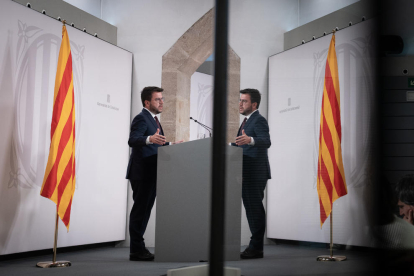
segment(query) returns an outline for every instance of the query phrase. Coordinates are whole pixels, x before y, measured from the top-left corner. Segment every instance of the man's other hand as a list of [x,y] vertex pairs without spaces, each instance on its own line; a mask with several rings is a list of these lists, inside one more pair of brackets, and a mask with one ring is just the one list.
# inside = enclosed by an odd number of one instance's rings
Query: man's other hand
[[158,127],[157,130],[155,134],[151,136],[150,135],[149,141],[154,144],[163,145],[165,144],[166,140],[165,136],[159,134],[160,129]]
[[236,140],[236,145],[239,146],[249,144],[251,142],[251,138],[245,134],[244,128],[242,131],[242,135],[237,137]]
[[185,141],[183,140],[179,140],[181,141],[171,142],[171,145],[182,143]]

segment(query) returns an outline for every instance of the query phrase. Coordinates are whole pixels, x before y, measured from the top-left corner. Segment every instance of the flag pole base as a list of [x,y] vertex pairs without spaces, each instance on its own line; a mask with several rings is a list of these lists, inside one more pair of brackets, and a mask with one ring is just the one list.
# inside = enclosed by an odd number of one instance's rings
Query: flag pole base
[[347,259],[346,256],[334,256],[326,255],[322,255],[317,257],[317,261],[343,261]]
[[35,266],[42,268],[48,268],[63,267],[67,267],[71,266],[71,262],[69,261],[58,261],[54,262],[51,261],[47,262],[40,262]]

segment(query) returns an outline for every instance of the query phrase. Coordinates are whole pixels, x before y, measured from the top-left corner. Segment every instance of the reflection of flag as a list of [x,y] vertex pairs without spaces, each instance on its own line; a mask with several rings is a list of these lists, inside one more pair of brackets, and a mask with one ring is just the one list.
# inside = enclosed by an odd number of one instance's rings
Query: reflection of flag
[[335,49],[335,35],[333,35],[331,41],[326,64],[324,89],[323,93],[320,126],[319,150],[317,182],[317,188],[319,196],[320,210],[320,219],[321,227],[331,212],[333,202],[340,197],[347,194],[347,190],[341,152],[341,131],[340,108],[340,95],[338,74],[337,61]]
[[69,40],[65,25],[63,26],[62,33],[62,40],[59,55],[55,83],[53,110],[51,126],[51,139],[50,150],[44,178],[40,194],[56,203],[59,216],[69,231],[71,206],[75,188],[75,116],[74,93],[72,67],[72,59]]

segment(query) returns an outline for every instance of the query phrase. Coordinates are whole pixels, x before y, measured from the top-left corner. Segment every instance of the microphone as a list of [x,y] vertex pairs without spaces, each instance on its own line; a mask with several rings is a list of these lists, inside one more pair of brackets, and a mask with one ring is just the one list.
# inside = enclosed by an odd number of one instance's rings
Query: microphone
[[197,123],[203,126],[208,129],[213,130],[212,128],[205,125],[196,120],[192,117],[190,117],[190,119],[195,121]]
[[211,131],[209,130],[213,130],[213,129],[201,123],[194,119],[195,118],[190,117],[190,119],[194,121],[200,125],[204,128],[209,132],[209,136],[212,137]]

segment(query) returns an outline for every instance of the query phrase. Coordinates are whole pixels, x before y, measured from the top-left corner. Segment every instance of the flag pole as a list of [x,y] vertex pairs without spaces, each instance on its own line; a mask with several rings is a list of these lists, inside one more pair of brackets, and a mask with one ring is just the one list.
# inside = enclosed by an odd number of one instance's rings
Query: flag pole
[[[53,252],[53,258],[52,262],[41,262],[37,263],[37,267],[45,268],[58,267],[67,267],[72,265],[69,261],[56,261],[57,248],[58,232],[59,213],[59,209],[60,201],[54,201],[56,204],[56,211],[55,230]],[[69,41],[65,25],[67,20],[63,20],[62,23],[63,24],[62,29],[62,41],[59,53],[58,63],[58,67],[61,65],[63,58],[62,52],[67,53],[67,51],[62,51],[64,45],[67,45],[68,51],[68,55],[71,59],[71,55]],[[42,194],[43,189],[45,188],[45,184],[49,178],[47,176],[48,169],[46,168],[45,176],[40,193],[43,196],[52,200],[53,201],[52,197],[53,193],[50,193]],[[52,155],[49,152],[48,166],[50,165],[49,163]],[[70,74],[72,74],[72,66],[70,62],[70,68]],[[53,119],[56,115],[53,115],[52,122],[52,129],[53,127]],[[55,88],[55,99],[57,94],[57,90]],[[70,84],[72,84],[73,80],[71,76],[71,80]],[[53,139],[51,142],[51,149],[52,147]],[[51,189],[49,184],[47,189]],[[56,78],[58,81],[58,72]],[[72,110],[74,111],[74,106],[72,106]],[[58,188],[53,187],[52,191],[53,190]],[[53,135],[51,130],[52,135],[51,136],[51,140]],[[65,224],[69,225],[66,221]],[[73,96],[73,89],[72,94]],[[74,152],[73,157],[74,159]],[[54,105],[55,108],[55,102]],[[74,124],[74,118],[73,121]]]
[[[328,195],[326,192],[322,193],[319,186],[320,181],[325,182],[321,178],[321,167],[318,167],[318,177],[317,181],[321,212],[321,228],[326,219],[326,215],[330,215],[330,255],[322,255],[317,257],[317,261],[342,261],[346,260],[346,256],[333,256],[333,202],[338,198],[347,194],[347,190],[346,186],[345,177],[342,161],[342,154],[340,149],[338,153],[334,153],[326,146],[322,148],[323,131],[322,133],[323,122],[326,119],[323,111],[324,107],[324,97],[334,98],[339,97],[339,87],[337,61],[335,47],[335,33],[338,28],[332,29],[332,36],[328,52],[325,71],[325,79],[324,90],[322,100],[320,135],[318,166],[323,162],[322,151],[328,151],[331,155],[335,155],[333,160],[337,160],[335,166],[336,165],[339,172],[337,176],[337,171],[333,172],[338,179],[339,183],[338,187],[335,186],[336,193],[331,192],[329,195],[329,203],[328,200]],[[341,136],[340,109],[339,98],[330,103],[333,103],[331,119],[336,120],[340,128],[338,129],[331,130],[328,124],[328,132],[334,131],[332,132],[338,136],[335,136],[336,141],[339,142],[339,148],[341,143]],[[330,203],[330,211],[323,206],[321,197],[325,198],[325,205]],[[333,111],[335,108],[337,112],[336,116]],[[326,177],[327,181],[330,182],[330,178]],[[328,90],[327,86],[327,82],[330,84]]]
[[332,207],[330,217],[330,255],[322,255],[317,257],[317,261],[343,261],[347,259],[346,256],[333,256],[333,205]]
[[333,213],[331,209],[330,222],[330,256],[332,259],[333,255]]
[[41,262],[37,263],[37,267],[45,268],[62,267],[66,267],[71,266],[71,262],[69,261],[56,261],[57,248],[58,232],[58,223],[59,219],[58,210],[56,207],[56,213],[55,232],[54,238],[53,257],[53,261],[51,262]]
[[53,255],[53,263],[56,263],[57,245],[58,233],[58,217],[59,219],[58,212],[58,208],[56,211],[56,215],[55,232],[54,242]]

